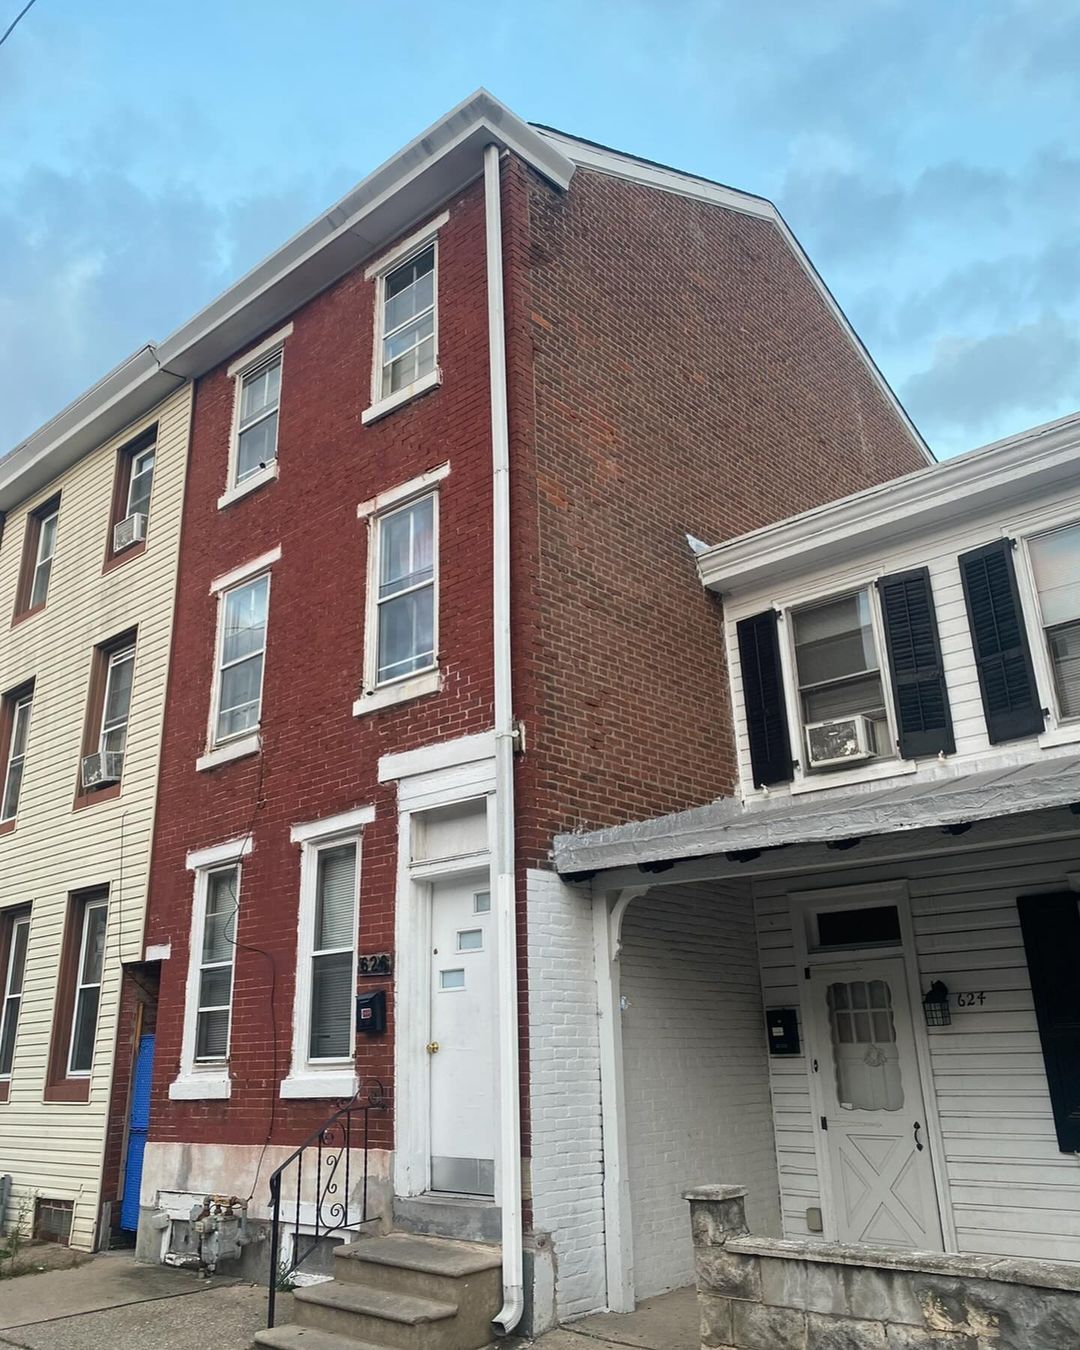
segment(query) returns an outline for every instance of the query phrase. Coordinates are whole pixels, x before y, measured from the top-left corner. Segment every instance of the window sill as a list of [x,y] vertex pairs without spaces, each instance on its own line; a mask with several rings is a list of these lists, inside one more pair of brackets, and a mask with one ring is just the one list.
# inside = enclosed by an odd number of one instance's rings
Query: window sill
[[106,558],[102,570],[103,575],[108,573],[125,563],[143,555],[146,550],[146,539],[135,542],[128,547],[117,552],[110,552]]
[[33,607],[18,611],[13,616],[12,623],[12,627],[22,623],[44,610],[46,606],[46,601]]
[[14,817],[0,822],[0,836],[14,832],[17,822],[17,818]]
[[261,740],[258,731],[208,750],[196,760],[195,769],[200,772],[210,770],[233,761],[260,752]]
[[6,1080],[4,1081],[0,1081],[0,1104],[9,1101],[10,1091],[10,1081]]
[[224,1100],[231,1098],[231,1080],[227,1073],[217,1074],[181,1074],[169,1084],[168,1095],[171,1100]]
[[351,1069],[334,1070],[329,1068],[323,1071],[308,1070],[292,1074],[280,1083],[280,1096],[284,1099],[300,1099],[353,1097],[358,1089],[359,1080],[355,1071]]
[[77,792],[73,806],[73,810],[80,810],[85,809],[99,802],[114,800],[120,796],[122,785],[119,781],[103,787]]
[[89,1101],[90,1095],[90,1079],[87,1077],[62,1080],[46,1084],[43,1093],[43,1101],[47,1103],[84,1103]]
[[420,379],[388,396],[375,402],[361,413],[361,421],[363,425],[368,425],[382,418],[406,403],[441,384],[441,368],[437,367]]
[[819,774],[794,781],[789,786],[792,795],[854,785],[917,773],[918,763],[912,760],[890,760],[884,763],[872,764],[858,770]]
[[273,461],[249,476],[240,483],[229,487],[218,499],[217,504],[218,510],[223,509],[236,501],[245,497],[267,483],[275,480],[279,477],[278,461],[275,457]]
[[388,685],[363,693],[353,704],[353,716],[361,716],[423,696],[441,691],[442,685],[441,671],[437,668],[418,675],[408,677],[397,683]]
[[1080,742],[1080,721],[1070,721],[1043,732],[1038,738],[1040,748],[1048,748]]

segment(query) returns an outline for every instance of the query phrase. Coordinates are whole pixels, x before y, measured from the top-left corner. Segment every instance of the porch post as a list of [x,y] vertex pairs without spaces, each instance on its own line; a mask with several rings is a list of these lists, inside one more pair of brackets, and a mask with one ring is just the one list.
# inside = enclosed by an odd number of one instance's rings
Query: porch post
[[597,985],[604,1179],[603,1188],[607,1298],[609,1308],[616,1312],[631,1312],[635,1306],[631,1213],[628,1172],[621,1022],[620,934],[623,917],[631,901],[647,891],[645,886],[593,895],[594,956]]

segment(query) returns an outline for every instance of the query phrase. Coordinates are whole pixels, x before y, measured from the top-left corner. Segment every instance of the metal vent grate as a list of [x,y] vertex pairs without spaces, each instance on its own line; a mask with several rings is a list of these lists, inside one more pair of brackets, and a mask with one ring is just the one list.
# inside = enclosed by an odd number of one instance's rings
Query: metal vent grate
[[63,1245],[68,1245],[70,1241],[73,1212],[73,1202],[68,1200],[40,1198],[35,1203],[34,1238],[39,1241],[52,1242]]

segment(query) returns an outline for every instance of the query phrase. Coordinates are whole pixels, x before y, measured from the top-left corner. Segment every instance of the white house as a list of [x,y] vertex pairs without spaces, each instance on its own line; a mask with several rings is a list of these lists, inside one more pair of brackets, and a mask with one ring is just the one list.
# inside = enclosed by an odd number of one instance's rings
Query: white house
[[[605,1242],[559,1273],[574,1299],[624,1309],[693,1275],[683,1188],[715,1181],[749,1185],[751,1230],[766,1235],[910,1249],[1080,1261],[1080,449],[1078,414],[710,548],[697,557],[702,583],[722,599],[739,774],[734,795],[679,815],[556,840],[555,863],[561,878],[545,901],[568,933],[560,979],[574,979],[582,1002],[567,1058],[595,1055],[600,1079],[563,1126],[547,1120],[534,1142],[534,1172],[554,1178],[569,1134],[595,1129],[604,1157],[604,1192],[587,1214],[554,1183],[536,1192],[537,1224],[555,1235],[592,1222]],[[532,1042],[543,1045],[553,1017],[533,988]]]

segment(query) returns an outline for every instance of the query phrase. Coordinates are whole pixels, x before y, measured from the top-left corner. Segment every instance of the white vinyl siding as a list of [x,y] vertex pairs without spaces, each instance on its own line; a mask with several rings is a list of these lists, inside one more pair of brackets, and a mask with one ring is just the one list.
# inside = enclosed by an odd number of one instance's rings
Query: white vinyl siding
[[221,597],[220,610],[213,741],[217,744],[257,728],[260,721],[263,674],[270,585],[269,573],[264,574],[224,592]]
[[[870,885],[906,878],[911,902],[915,946],[921,989],[941,979],[952,993],[984,993],[985,1000],[960,1009],[952,998],[950,1026],[928,1028],[931,1073],[944,1141],[944,1167],[960,1251],[1080,1262],[1080,1171],[1073,1157],[1059,1152],[1016,903],[1016,896],[1067,889],[1066,877],[1080,869],[1080,840],[1052,837],[1040,842],[916,860],[799,877],[797,886]],[[806,1208],[821,1205],[807,1057],[803,1055],[769,1058],[785,1237],[807,1238]],[[765,1007],[799,1007],[801,979],[796,963],[787,881],[772,879],[755,882],[759,952]]]
[[9,1080],[12,1074],[15,1046],[23,988],[25,966],[30,927],[30,916],[16,918],[11,926],[7,965],[3,989],[3,1001],[0,1007],[0,1080]]
[[45,603],[48,591],[52,562],[55,551],[59,510],[54,510],[40,519],[38,530],[37,546],[28,607],[34,608]]
[[12,710],[11,737],[0,805],[0,821],[14,819],[17,813],[26,756],[26,751],[32,707],[32,696],[28,694],[16,698]]
[[[33,932],[26,959],[10,1100],[3,1104],[4,1170],[14,1178],[9,1214],[34,1193],[73,1201],[72,1245],[88,1250],[97,1221],[118,1024],[121,961],[142,960],[142,900],[146,897],[169,652],[191,400],[190,387],[183,387],[140,421],[127,426],[82,457],[36,499],[10,510],[0,548],[0,607],[14,613],[27,519],[47,495],[63,492],[63,564],[51,574],[47,606],[31,622],[0,627],[0,664],[6,690],[36,681],[16,830],[0,833],[0,912],[20,910],[33,898]],[[96,1043],[85,1102],[42,1101],[52,1038],[57,979],[70,895],[97,884],[118,888],[124,921],[111,925],[101,976]],[[139,629],[139,677],[131,691],[122,796],[73,812],[73,791],[85,735],[87,700],[95,651],[118,632]],[[153,494],[153,547],[123,566],[103,570],[104,529],[115,489],[118,453],[157,425]],[[69,1027],[63,1027],[59,1055],[66,1059]],[[49,653],[66,653],[64,660],[45,659]]]
[[81,917],[81,931],[67,1070],[68,1077],[88,1076],[93,1064],[104,961],[104,952],[107,927],[107,901],[90,902],[84,907]]

